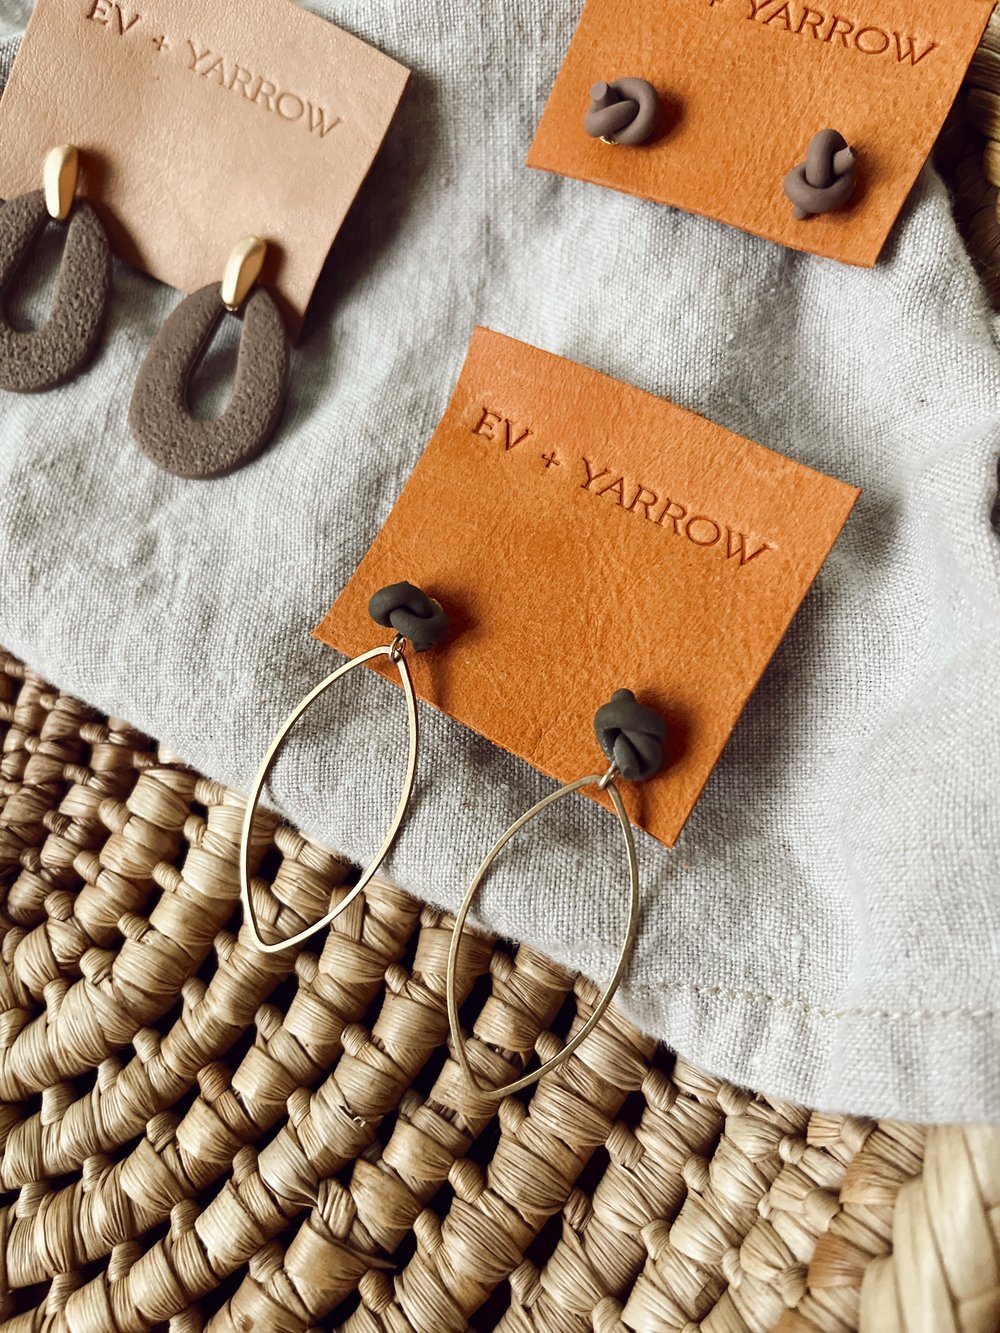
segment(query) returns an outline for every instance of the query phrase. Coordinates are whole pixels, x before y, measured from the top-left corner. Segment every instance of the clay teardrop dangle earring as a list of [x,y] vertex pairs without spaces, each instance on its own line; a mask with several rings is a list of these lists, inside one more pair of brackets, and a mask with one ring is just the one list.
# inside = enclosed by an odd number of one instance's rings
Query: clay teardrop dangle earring
[[[151,344],[137,378],[129,412],[131,430],[141,451],[163,470],[185,478],[213,478],[232,472],[255,458],[267,445],[279,420],[285,396],[289,362],[288,340],[282,317],[270,293],[256,285],[266,256],[266,242],[252,235],[239,242],[228,257],[221,284],[211,284],[187,296],[171,314]],[[243,325],[232,392],[227,409],[215,419],[205,420],[193,417],[188,404],[189,381],[225,312],[241,316]]]
[[78,173],[77,148],[67,145],[51,149],[43,166],[43,189],[20,195],[0,205],[0,305],[17,273],[49,220],[65,225],[64,247],[50,317],[38,330],[16,330],[0,307],[0,388],[15,392],[36,392],[53,388],[75,376],[91,358],[101,334],[108,305],[111,276],[110,252],[104,228],[90,203],[75,197]]

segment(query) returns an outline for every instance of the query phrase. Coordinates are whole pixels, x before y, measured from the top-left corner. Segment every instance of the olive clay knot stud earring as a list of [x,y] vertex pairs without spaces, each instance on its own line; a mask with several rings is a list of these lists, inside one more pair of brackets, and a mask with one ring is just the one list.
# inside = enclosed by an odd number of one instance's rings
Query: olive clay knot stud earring
[[646,142],[655,132],[659,108],[659,98],[653,86],[643,78],[625,77],[609,82],[601,81],[593,84],[590,91],[591,105],[584,118],[584,127],[588,135],[613,145],[634,146]]
[[658,773],[663,761],[663,745],[666,734],[665,720],[653,709],[638,703],[633,692],[627,689],[618,689],[612,696],[611,700],[596,711],[594,722],[595,734],[604,753],[626,781],[646,781]]
[[379,625],[395,630],[397,634],[408,640],[416,653],[426,652],[442,641],[449,629],[449,618],[440,605],[417,587],[407,582],[401,582],[379,589],[370,600],[368,610],[371,618]]
[[837,130],[825,129],[813,136],[808,148],[805,162],[799,164],[790,170],[784,179],[784,192],[793,205],[793,218],[803,219],[837,210],[845,206],[854,192],[856,180],[856,154]]

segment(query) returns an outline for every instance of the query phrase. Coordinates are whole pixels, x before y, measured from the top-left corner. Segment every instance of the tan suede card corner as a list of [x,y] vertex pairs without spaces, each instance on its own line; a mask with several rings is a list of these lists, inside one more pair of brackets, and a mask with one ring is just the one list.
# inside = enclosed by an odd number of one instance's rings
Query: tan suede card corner
[[7,197],[40,187],[44,156],[54,144],[73,143],[81,150],[82,188],[105,220],[117,255],[184,292],[219,281],[230,249],[246,235],[260,235],[270,246],[263,279],[281,298],[292,334],[296,336],[325,257],[389,127],[409,76],[404,66],[289,0],[240,5],[214,0],[143,0],[143,4],[97,0],[38,0],[0,102],[0,195]]
[[[846,0],[843,6],[822,0],[628,0],[589,0],[547,103],[527,160],[529,165],[621,190],[722,221],[788,246],[863,266],[873,265],[954,100],[993,8],[986,0]],[[842,211],[796,221],[783,190],[785,173],[804,160],[811,136],[828,126],[839,131],[858,154],[857,182],[851,204]],[[662,133],[639,147],[616,146],[589,137],[582,128],[592,84],[625,76],[640,77],[653,84],[663,101]]]
[[668,720],[667,764],[660,775],[642,786],[622,784],[632,821],[669,846],[675,842],[750,694],[858,498],[858,491],[725,430],[679,407],[567,360],[482,328],[477,330],[446,412],[369,553],[314,634],[349,657],[388,641],[366,610],[377,588],[407,579],[442,603],[453,623],[448,642],[428,654],[409,656],[419,696],[558,781],[569,781],[606,767],[592,730],[595,711],[621,685],[660,709]]

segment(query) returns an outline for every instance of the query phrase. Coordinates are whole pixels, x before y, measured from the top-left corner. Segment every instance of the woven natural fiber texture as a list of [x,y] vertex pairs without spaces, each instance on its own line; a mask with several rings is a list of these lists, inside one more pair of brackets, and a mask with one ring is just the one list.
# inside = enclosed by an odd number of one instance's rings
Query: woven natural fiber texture
[[[970,247],[995,307],[1000,308],[1000,209],[997,201],[1000,182],[1000,16],[994,11],[966,78],[960,105],[960,114],[952,117],[951,132],[943,137],[939,157],[955,188],[957,212]],[[971,144],[965,125],[971,125],[979,137],[979,142]]]
[[[923,172],[877,267],[866,271],[792,252],[713,222],[522,165],[583,0],[506,0],[503,5],[312,0],[308,4],[414,69],[413,83],[332,254],[292,363],[287,410],[274,442],[251,466],[202,485],[164,474],[138,451],[127,427],[128,402],[146,352],[179,295],[116,263],[106,339],[87,372],[56,392],[4,398],[0,449],[0,642],[66,689],[156,735],[201,771],[245,793],[279,721],[338,662],[308,635],[357,567],[441,415],[474,326],[481,323],[660,395],[801,462],[865,488],[862,499],[749,704],[674,853],[639,835],[643,898],[637,945],[619,1000],[636,1023],[729,1079],[828,1109],[925,1121],[1000,1120],[1000,806],[1000,715],[995,706],[1000,633],[1000,548],[989,524],[1000,432],[1000,361],[988,310],[937,173]],[[620,835],[608,814],[584,799],[563,802],[505,851],[474,903],[479,921],[600,982],[611,976],[624,924]],[[302,718],[273,771],[268,797],[299,828],[364,865],[398,796],[403,716],[393,687],[358,671]],[[422,710],[420,774],[404,830],[383,866],[385,878],[443,909],[455,909],[491,841],[553,786],[534,770],[431,709]],[[9,313],[30,322],[45,284],[42,253]],[[195,397],[229,388],[232,367],[216,342]],[[586,690],[584,653],[562,679],[536,678],[537,690]],[[664,606],[650,613],[650,634],[678,637],[665,569]],[[623,614],[635,614],[619,575],[608,569]],[[471,561],[465,603],[474,608],[477,569]],[[594,444],[615,423],[594,421]],[[15,47],[2,43],[0,76]]]
[[[374,884],[310,951],[271,956],[255,951],[239,919],[236,854],[243,806],[237,795],[193,772],[123,723],[101,717],[4,656],[0,657],[0,1001],[0,1331],[104,1333],[341,1329],[348,1333],[501,1329],[508,1333],[653,1333],[660,1330],[915,1333],[994,1333],[1000,1325],[1000,1129],[920,1127],[825,1115],[728,1085],[658,1049],[613,1013],[563,1067],[498,1110],[467,1087],[446,1047],[444,980],[449,921],[393,887]],[[586,1015],[597,991],[528,947],[513,954],[469,933],[459,981],[476,1067],[498,1086],[537,1052],[544,1059]],[[346,866],[295,832],[261,819],[254,847],[259,905],[288,934],[339,894]]]

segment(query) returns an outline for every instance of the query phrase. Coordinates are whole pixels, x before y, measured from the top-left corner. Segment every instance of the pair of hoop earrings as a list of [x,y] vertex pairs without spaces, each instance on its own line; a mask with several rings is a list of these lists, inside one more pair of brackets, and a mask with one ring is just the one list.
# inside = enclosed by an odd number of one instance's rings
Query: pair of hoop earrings
[[[805,160],[792,168],[784,178],[783,189],[792,207],[793,218],[800,220],[841,209],[849,202],[856,185],[856,154],[839,132],[833,129],[824,129],[815,134],[809,144]],[[636,146],[648,142],[656,132],[660,121],[660,99],[654,87],[645,78],[625,77],[608,82],[600,80],[590,88],[590,104],[583,121],[586,133],[611,145]]]
[[[286,391],[289,359],[288,342],[283,320],[271,294],[256,286],[266,255],[266,242],[248,236],[231,251],[220,285],[211,284],[184,298],[152,342],[138,376],[129,411],[130,427],[141,450],[160,467],[181,477],[204,478],[224,475],[256,457],[267,444],[279,420]],[[51,312],[46,324],[32,331],[16,330],[0,310],[0,388],[22,393],[49,390],[75,377],[93,356],[105,324],[111,289],[110,249],[104,228],[92,205],[76,196],[79,165],[77,148],[67,145],[50,150],[43,167],[43,189],[18,196],[0,205],[0,295],[1,299],[50,220],[65,227],[65,239]],[[241,316],[243,325],[232,394],[224,412],[212,421],[194,418],[187,403],[190,379],[226,311]]]
[[[628,963],[638,928],[640,889],[638,863],[631,826],[617,781],[642,782],[651,778],[661,769],[666,723],[656,710],[638,703],[630,690],[620,689],[595,713],[595,737],[609,762],[606,768],[574,780],[543,797],[502,834],[478,866],[458,912],[451,937],[446,978],[446,1001],[454,1053],[466,1079],[482,1094],[496,1099],[531,1085],[563,1061],[585,1040],[610,1006]],[[400,831],[413,786],[417,763],[419,734],[416,699],[406,658],[407,647],[420,654],[438,645],[448,633],[448,618],[441,606],[413,584],[403,582],[380,589],[369,601],[369,614],[377,624],[394,632],[390,642],[364,653],[336,669],[303,698],[275,734],[254,781],[244,815],[239,852],[241,898],[246,922],[258,948],[273,953],[298,945],[330,924],[361,894],[373,878]],[[464,925],[478,889],[506,844],[537,815],[567,796],[592,785],[609,794],[622,833],[628,866],[630,914],[614,974],[589,1018],[557,1054],[526,1075],[499,1088],[484,1084],[471,1065],[460,1023],[456,979]],[[407,761],[401,795],[388,831],[375,856],[340,902],[319,920],[290,937],[277,941],[264,941],[254,904],[250,878],[250,841],[254,816],[266,781],[291,728],[311,704],[331,686],[362,665],[385,657],[397,668],[405,696],[408,725]]]

